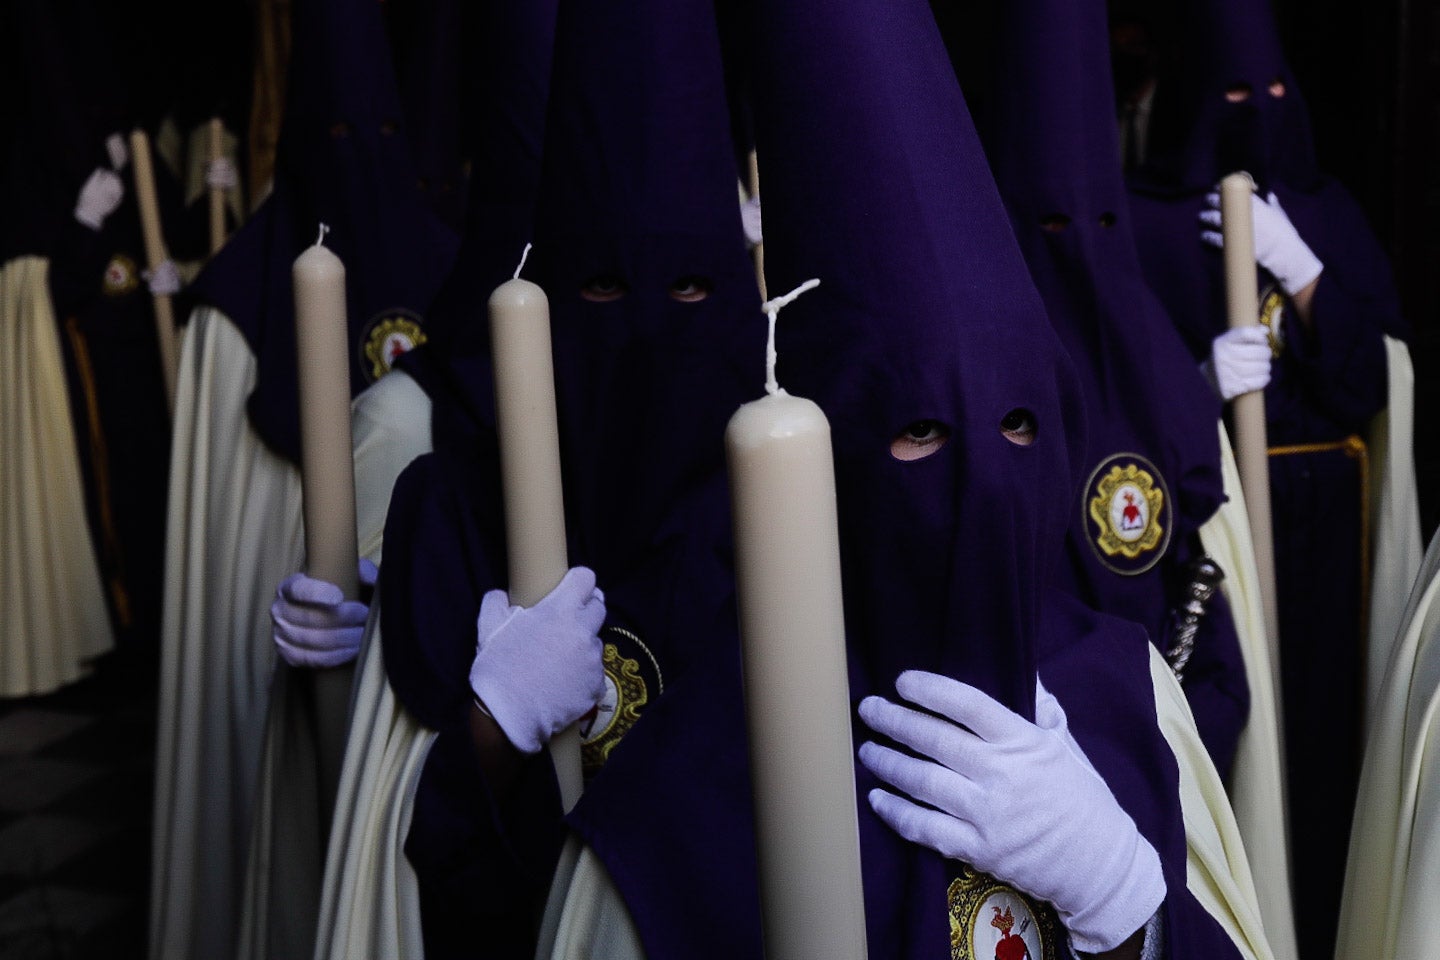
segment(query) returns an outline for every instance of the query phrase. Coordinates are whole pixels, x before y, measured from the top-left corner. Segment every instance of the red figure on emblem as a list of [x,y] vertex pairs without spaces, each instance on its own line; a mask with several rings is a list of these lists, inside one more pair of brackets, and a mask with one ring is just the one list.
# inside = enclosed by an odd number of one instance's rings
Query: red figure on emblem
[[1135,496],[1133,492],[1128,491],[1123,495],[1126,505],[1122,512],[1122,519],[1125,529],[1133,529],[1139,526],[1141,522],[1141,513],[1135,502]]
[[1028,946],[1020,935],[1011,933],[1015,920],[1008,904],[1003,914],[998,906],[991,906],[994,914],[990,924],[1001,931],[1001,937],[995,948],[995,960],[1027,960],[1030,956]]

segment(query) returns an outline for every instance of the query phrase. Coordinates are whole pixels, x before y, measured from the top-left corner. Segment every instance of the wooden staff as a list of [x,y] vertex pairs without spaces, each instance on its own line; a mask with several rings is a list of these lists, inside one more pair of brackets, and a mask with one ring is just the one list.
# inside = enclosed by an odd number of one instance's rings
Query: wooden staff
[[828,421],[816,403],[781,392],[774,381],[773,327],[766,397],[745,404],[731,417],[725,436],[730,485],[747,728],[749,735],[765,957],[769,960],[863,960],[867,955],[833,459]]
[[[1278,673],[1280,660],[1278,614],[1268,466],[1268,443],[1263,389],[1236,396],[1231,402],[1236,442],[1237,465],[1246,502],[1258,573],[1266,631],[1276,675],[1276,691],[1279,695]],[[1246,172],[1227,175],[1220,187],[1228,324],[1231,329],[1259,324],[1258,289],[1251,204],[1255,183]]]
[[[226,239],[226,202],[225,191],[215,186],[208,186],[210,249],[212,255],[222,248]],[[224,132],[223,121],[218,117],[213,117],[208,124],[208,159],[211,165],[221,159],[224,153]]]
[[[752,258],[762,302],[768,299],[764,270],[763,237],[761,242],[757,243],[752,251]],[[760,191],[759,180],[757,151],[752,149],[748,154],[748,180],[747,187],[750,199],[758,200]]]
[[[160,219],[149,140],[143,129],[136,128],[130,135],[130,146],[134,169],[134,179],[148,266],[151,271],[157,270],[167,257]],[[178,354],[172,304],[169,295],[153,294],[153,303],[162,372],[168,405],[173,417],[178,369]]]
[[[496,288],[488,303],[493,359],[497,423],[508,556],[509,596],[511,603],[528,608],[541,600],[557,586],[568,570],[568,563],[548,300],[541,287],[517,277]],[[555,735],[548,744],[565,810],[573,808],[583,789],[580,735],[574,726]]]
[[[347,600],[359,597],[354,468],[350,402],[350,363],[344,266],[337,256],[318,242],[296,258],[292,270],[296,318],[296,346],[299,375],[299,407],[303,457],[302,486],[307,574],[338,586]],[[353,664],[309,671],[315,697],[319,776],[323,809],[331,810],[343,760],[353,669]]]

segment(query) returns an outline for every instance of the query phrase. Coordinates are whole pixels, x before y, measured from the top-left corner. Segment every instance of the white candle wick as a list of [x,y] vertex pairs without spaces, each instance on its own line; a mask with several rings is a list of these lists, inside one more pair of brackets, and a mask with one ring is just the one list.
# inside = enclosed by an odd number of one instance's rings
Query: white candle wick
[[318,235],[314,246],[323,246],[325,237],[332,229],[326,224],[320,221],[318,231]]
[[768,318],[768,337],[766,355],[767,372],[765,388],[768,395],[784,394],[783,389],[779,387],[776,377],[777,352],[776,347],[776,327],[779,311],[805,293],[819,286],[821,282],[817,277],[806,281],[785,295],[769,300],[761,305]]
[[532,243],[527,243],[523,249],[521,259],[512,276],[512,279],[519,279],[532,247]]

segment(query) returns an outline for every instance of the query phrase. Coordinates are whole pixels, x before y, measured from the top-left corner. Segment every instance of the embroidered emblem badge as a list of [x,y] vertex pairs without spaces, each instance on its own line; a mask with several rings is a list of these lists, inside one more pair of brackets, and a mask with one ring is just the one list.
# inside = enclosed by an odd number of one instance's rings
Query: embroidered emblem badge
[[362,360],[361,365],[369,383],[374,383],[390,371],[395,361],[403,354],[425,342],[427,338],[422,328],[420,317],[409,311],[397,308],[383,311],[368,322],[362,330],[360,341]]
[[1151,462],[1135,454],[1122,453],[1106,458],[1092,473],[1086,487],[1086,513],[1093,524],[1091,543],[1101,563],[1116,573],[1134,575],[1150,570],[1165,552],[1170,534],[1170,499],[1159,471]]
[[123,254],[115,254],[105,268],[102,291],[107,296],[117,298],[128,294],[138,288],[140,281],[139,273],[135,261]]
[[602,663],[605,677],[605,692],[600,702],[578,722],[582,743],[582,765],[585,776],[591,776],[600,770],[612,751],[640,718],[642,709],[650,702],[652,687],[656,696],[664,689],[657,662],[648,649],[634,633],[619,627],[606,625],[600,633],[605,640]]
[[1039,905],[1012,887],[967,867],[947,890],[952,960],[1056,960],[1058,923],[1049,905]]
[[1279,358],[1284,351],[1283,313],[1285,303],[1283,295],[1275,284],[1269,284],[1261,291],[1260,300],[1259,323],[1266,328],[1273,358]]

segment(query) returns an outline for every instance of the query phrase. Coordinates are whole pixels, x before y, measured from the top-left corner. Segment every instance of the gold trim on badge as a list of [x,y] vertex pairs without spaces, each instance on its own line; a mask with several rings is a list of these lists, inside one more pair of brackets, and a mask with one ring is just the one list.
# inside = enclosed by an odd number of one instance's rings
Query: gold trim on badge
[[1168,532],[1160,521],[1165,503],[1165,494],[1153,475],[1133,461],[1122,466],[1118,464],[1096,482],[1093,476],[1089,488],[1095,491],[1089,502],[1089,516],[1096,523],[1095,542],[1105,557],[1122,557],[1131,561],[1163,545]]
[[1282,294],[1273,284],[1261,291],[1259,315],[1259,323],[1266,328],[1273,359],[1282,356],[1284,346],[1284,337],[1282,323],[1285,300]]
[[[378,380],[390,371],[395,361],[400,355],[425,343],[427,338],[419,323],[413,318],[402,315],[392,315],[379,320],[371,327],[363,348],[364,355],[369,364],[369,372],[372,382]],[[395,349],[403,343],[404,349]]]
[[112,256],[105,269],[103,277],[103,293],[110,297],[120,297],[129,294],[139,287],[139,274],[135,261],[123,254],[117,254]]
[[952,960],[1056,960],[1056,920],[1049,906],[1037,906],[1033,900],[1006,884],[966,867],[948,887],[947,894]]
[[[623,656],[615,644],[605,643],[602,662],[605,676],[606,691],[592,718],[582,719],[582,767],[587,774],[593,774],[603,765],[612,751],[639,719],[642,707],[648,702],[648,689],[641,675],[639,662]],[[591,725],[587,731],[583,726],[588,719]]]

